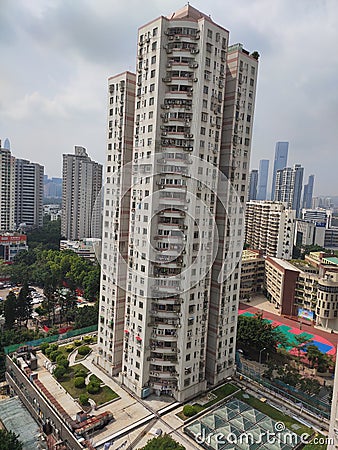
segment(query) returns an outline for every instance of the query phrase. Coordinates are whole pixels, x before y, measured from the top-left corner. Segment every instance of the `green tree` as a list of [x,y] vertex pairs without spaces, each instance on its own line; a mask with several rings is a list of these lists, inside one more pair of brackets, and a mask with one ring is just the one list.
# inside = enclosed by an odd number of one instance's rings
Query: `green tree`
[[9,292],[4,303],[5,328],[10,329],[14,326],[16,318],[17,308],[17,300],[16,296],[13,292]]
[[62,365],[57,365],[53,373],[56,379],[59,380],[63,378],[66,373],[67,369]]
[[[278,345],[285,346],[287,345],[285,337],[279,330],[266,320],[263,318],[262,314],[257,314],[254,316],[247,317],[249,316],[240,315],[238,319],[237,338],[237,347],[239,348],[246,349],[252,357],[254,357],[258,360],[260,352],[263,360],[265,358],[267,353],[272,354],[277,352]],[[263,354],[263,350],[265,350]]]
[[78,308],[75,312],[75,321],[74,328],[82,328],[90,326],[97,324],[98,320],[98,304],[97,302],[95,306],[90,306],[86,305],[80,308]]
[[32,312],[31,295],[27,283],[25,283],[22,288],[21,288],[17,298],[17,319],[20,326],[23,320],[24,321],[25,321],[26,328],[27,326],[28,321],[31,317]]
[[22,450],[23,446],[22,442],[18,439],[19,435],[17,435],[11,431],[8,431],[4,429],[0,429],[0,449],[3,450]]
[[177,442],[170,436],[166,434],[162,435],[164,436],[157,437],[152,439],[144,446],[142,450],[185,450],[185,447]]

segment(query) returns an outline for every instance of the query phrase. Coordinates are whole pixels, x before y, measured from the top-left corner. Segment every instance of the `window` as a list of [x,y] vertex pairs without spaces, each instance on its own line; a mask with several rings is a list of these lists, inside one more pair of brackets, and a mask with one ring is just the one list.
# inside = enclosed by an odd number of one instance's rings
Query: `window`
[[152,132],[153,130],[153,125],[151,124],[149,125],[148,126],[148,132]]
[[208,94],[208,86],[203,86],[203,92],[204,94]]
[[152,43],[152,51],[155,51],[157,48],[157,41],[156,41]]
[[158,31],[158,27],[155,27],[153,30],[153,37],[157,36]]
[[155,88],[155,84],[153,82],[150,86],[150,90],[149,88],[150,92],[154,92]]
[[[206,131],[205,127],[201,127],[201,129],[200,133],[203,135],[205,135]],[[204,145],[204,141],[200,141],[203,142],[203,147]]]
[[203,122],[207,122],[208,118],[208,114],[204,112],[203,111],[201,115],[201,119]]
[[155,76],[156,70],[154,69],[152,70],[151,71],[151,78],[154,78]]
[[151,97],[149,100],[149,106],[155,105],[154,104],[154,97]]
[[213,30],[208,29],[207,32],[207,37],[212,39],[213,34],[212,31]]
[[156,62],[156,55],[155,55],[151,57],[151,64],[155,64]]
[[208,68],[209,66],[210,68],[211,62],[210,58],[206,57],[205,64]]

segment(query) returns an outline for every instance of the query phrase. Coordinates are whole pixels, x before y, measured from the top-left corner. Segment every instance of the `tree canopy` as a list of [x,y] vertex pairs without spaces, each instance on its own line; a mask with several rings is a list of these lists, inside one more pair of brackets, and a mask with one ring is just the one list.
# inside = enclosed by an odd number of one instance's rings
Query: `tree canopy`
[[168,435],[164,434],[163,436],[157,437],[152,439],[144,446],[142,450],[185,450],[185,447],[177,442]]
[[5,429],[0,429],[0,449],[3,450],[21,450],[23,449],[23,445],[18,439],[18,435],[17,435],[11,431],[3,430]]
[[84,292],[84,296],[88,299],[95,299],[98,297],[100,276],[100,266],[79,256],[75,253],[71,251],[49,250],[42,250],[38,248],[20,252],[15,258],[13,263],[10,267],[11,280],[15,283],[30,283],[38,285],[44,288],[48,287],[54,290],[59,287],[66,286],[73,290],[80,287]]
[[262,359],[264,359],[267,353],[271,354],[276,353],[279,345],[286,346],[285,337],[280,331],[269,322],[263,318],[262,314],[259,313],[254,316],[248,316],[240,315],[238,319],[237,338],[237,347],[246,350],[248,353],[257,358],[260,352],[264,352],[264,356],[262,353]]

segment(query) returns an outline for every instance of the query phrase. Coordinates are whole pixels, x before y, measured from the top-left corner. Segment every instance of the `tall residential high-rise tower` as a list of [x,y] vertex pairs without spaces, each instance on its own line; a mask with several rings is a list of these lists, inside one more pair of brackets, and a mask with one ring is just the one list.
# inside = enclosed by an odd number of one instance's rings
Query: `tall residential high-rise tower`
[[15,219],[16,229],[23,223],[28,228],[32,228],[41,227],[43,224],[43,187],[44,167],[36,163],[21,159],[15,159]]
[[256,169],[254,169],[250,171],[249,182],[248,197],[248,201],[252,200],[256,200],[257,196],[258,175],[258,170]]
[[0,139],[0,231],[14,231],[15,193],[15,158],[11,154],[10,150],[2,147]]
[[276,181],[277,171],[283,169],[288,166],[287,165],[288,157],[288,151],[289,143],[287,142],[277,142],[275,148],[275,154],[273,171],[272,176],[271,201],[272,200],[274,200],[275,187]]
[[299,217],[300,213],[301,200],[302,188],[303,176],[304,168],[299,165],[300,164],[295,164],[293,168],[287,167],[281,170],[277,171],[275,188],[274,197],[274,201],[286,202],[288,208],[290,208],[296,211],[296,217]]
[[136,76],[127,72],[109,79],[108,146],[107,150],[99,324],[98,361],[112,376],[120,373],[120,381],[142,398],[152,393],[171,395],[182,402],[206,389],[207,383],[216,384],[233,373],[239,292],[240,258],[244,235],[243,205],[246,200],[258,63],[258,53],[251,54],[239,44],[228,47],[229,32],[212,21],[210,17],[188,5],[170,16],[155,19],[139,29]]
[[304,184],[303,197],[302,208],[307,209],[311,209],[312,207],[312,202],[314,183],[314,175],[309,175],[308,180],[308,182],[305,186]]
[[291,259],[293,251],[295,227],[295,211],[286,207],[285,203],[269,201],[251,201],[246,204],[245,241],[249,248],[261,250],[265,256],[269,256],[286,259]]
[[79,146],[75,146],[75,154],[63,154],[63,174],[62,197],[61,232],[62,236],[69,240],[75,240],[90,237],[101,237],[102,227],[100,194],[102,186],[102,165],[91,160],[87,153],[85,148]]
[[263,159],[261,159],[259,164],[258,181],[257,191],[257,195],[256,199],[259,200],[266,200],[267,198],[267,187],[268,183],[269,167],[269,160]]

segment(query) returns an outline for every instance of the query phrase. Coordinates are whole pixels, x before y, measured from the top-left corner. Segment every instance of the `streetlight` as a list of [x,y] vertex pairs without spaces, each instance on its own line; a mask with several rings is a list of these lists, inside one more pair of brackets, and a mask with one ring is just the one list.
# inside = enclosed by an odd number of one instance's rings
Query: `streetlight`
[[259,364],[261,364],[261,358],[262,352],[266,350],[266,348],[264,348],[260,350],[259,353]]

